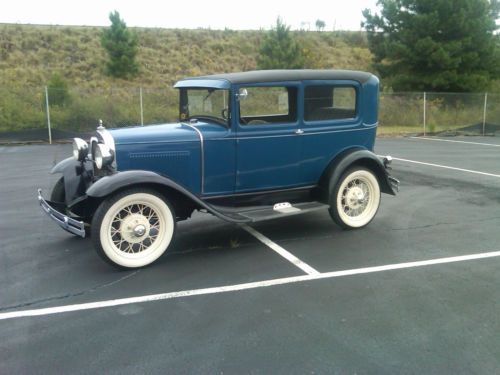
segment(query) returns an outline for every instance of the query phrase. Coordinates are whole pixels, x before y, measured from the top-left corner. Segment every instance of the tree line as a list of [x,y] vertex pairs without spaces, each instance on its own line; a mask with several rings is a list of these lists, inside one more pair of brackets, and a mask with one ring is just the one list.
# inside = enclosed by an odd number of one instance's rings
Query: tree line
[[[373,72],[381,77],[385,89],[404,91],[472,92],[487,90],[492,80],[500,79],[500,39],[497,22],[500,9],[499,0],[378,0],[379,13],[373,13],[367,9],[363,11],[364,19],[361,26],[366,30],[369,48],[373,56]],[[112,25],[103,31],[101,38],[101,44],[108,54],[107,72],[110,76],[126,79],[137,74],[139,70],[135,60],[138,48],[137,36],[127,28],[117,11],[108,15]],[[259,69],[298,69],[306,66],[306,60],[303,52],[290,29],[279,17],[274,27],[263,35],[260,45],[257,65]],[[319,32],[326,25],[319,19],[316,23]]]

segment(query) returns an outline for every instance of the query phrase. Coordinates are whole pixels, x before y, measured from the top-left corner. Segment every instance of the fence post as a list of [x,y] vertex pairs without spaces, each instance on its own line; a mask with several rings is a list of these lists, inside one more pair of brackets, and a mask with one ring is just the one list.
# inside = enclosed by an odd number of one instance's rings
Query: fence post
[[484,102],[483,115],[482,132],[483,137],[485,134],[486,115],[487,109],[487,105],[488,93],[485,93]]
[[142,127],[144,125],[143,114],[143,93],[142,88],[141,86],[139,91],[140,95],[140,109],[141,123]]
[[45,98],[46,106],[47,122],[48,128],[49,144],[52,144],[51,128],[50,115],[49,103],[48,88],[49,87],[45,86]]
[[424,92],[423,97],[423,133],[425,137],[426,135],[426,92]]

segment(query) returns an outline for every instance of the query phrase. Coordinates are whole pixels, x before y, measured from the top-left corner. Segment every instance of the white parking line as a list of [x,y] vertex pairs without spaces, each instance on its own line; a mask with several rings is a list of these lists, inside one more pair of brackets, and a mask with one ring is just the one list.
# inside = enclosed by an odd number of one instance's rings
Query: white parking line
[[286,259],[305,272],[310,275],[314,275],[319,274],[319,272],[304,262],[299,259],[289,252],[253,228],[245,224],[239,225],[245,230],[267,246]]
[[417,161],[405,159],[394,157],[391,158],[394,160],[422,165],[453,170],[464,172],[481,175],[492,177],[500,178],[500,175],[484,172],[454,167],[436,164]]
[[307,281],[379,272],[401,269],[412,268],[434,265],[497,257],[500,257],[500,251],[490,252],[420,261],[392,264],[388,265],[322,273],[261,281],[249,283],[209,288],[166,293],[102,301],[37,309],[16,311],[4,313],[0,313],[0,320],[2,320],[25,317],[42,316],[70,312],[94,309],[124,305],[193,296],[214,294],[252,289],[302,282]]
[[436,138],[423,137],[419,137],[413,136],[408,138],[419,140],[425,140],[432,141],[445,142],[456,143],[469,144],[485,146],[498,147],[500,147],[500,144],[495,144],[476,142],[466,141],[452,140]]

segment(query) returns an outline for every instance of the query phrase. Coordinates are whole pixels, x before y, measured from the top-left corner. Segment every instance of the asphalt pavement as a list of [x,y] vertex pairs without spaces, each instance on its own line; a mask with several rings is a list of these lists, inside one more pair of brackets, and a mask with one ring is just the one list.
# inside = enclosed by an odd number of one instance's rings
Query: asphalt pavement
[[[391,373],[497,373],[500,368],[500,256],[468,260],[467,256],[500,251],[500,139],[487,137],[457,137],[441,139],[383,138],[376,141],[376,153],[395,157],[392,173],[401,180],[401,192],[395,197],[383,195],[380,210],[372,223],[362,230],[344,231],[335,226],[327,212],[317,212],[251,225],[256,231],[324,275],[333,271],[366,270],[322,277],[310,276],[240,227],[201,213],[180,224],[173,246],[155,265],[136,271],[115,271],[96,256],[89,239],[79,239],[62,231],[41,212],[36,199],[36,188],[41,186],[47,196],[57,177],[48,174],[52,165],[71,154],[70,145],[0,147],[0,353],[0,374],[27,373],[185,373],[216,374]],[[2,314],[154,295],[168,294],[168,299],[115,305],[35,316],[2,319]],[[425,261],[462,257],[460,261],[432,264]],[[405,268],[388,267],[374,272],[370,267],[406,264]],[[210,287],[206,294],[195,294]]]

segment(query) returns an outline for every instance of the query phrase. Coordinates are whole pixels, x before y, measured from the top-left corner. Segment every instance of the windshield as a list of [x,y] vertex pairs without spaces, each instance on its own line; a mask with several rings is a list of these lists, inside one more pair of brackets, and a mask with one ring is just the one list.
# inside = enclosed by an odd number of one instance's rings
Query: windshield
[[181,89],[180,112],[180,120],[195,119],[203,119],[227,125],[229,117],[228,103],[229,91],[220,89],[208,88],[188,88],[184,89]]

